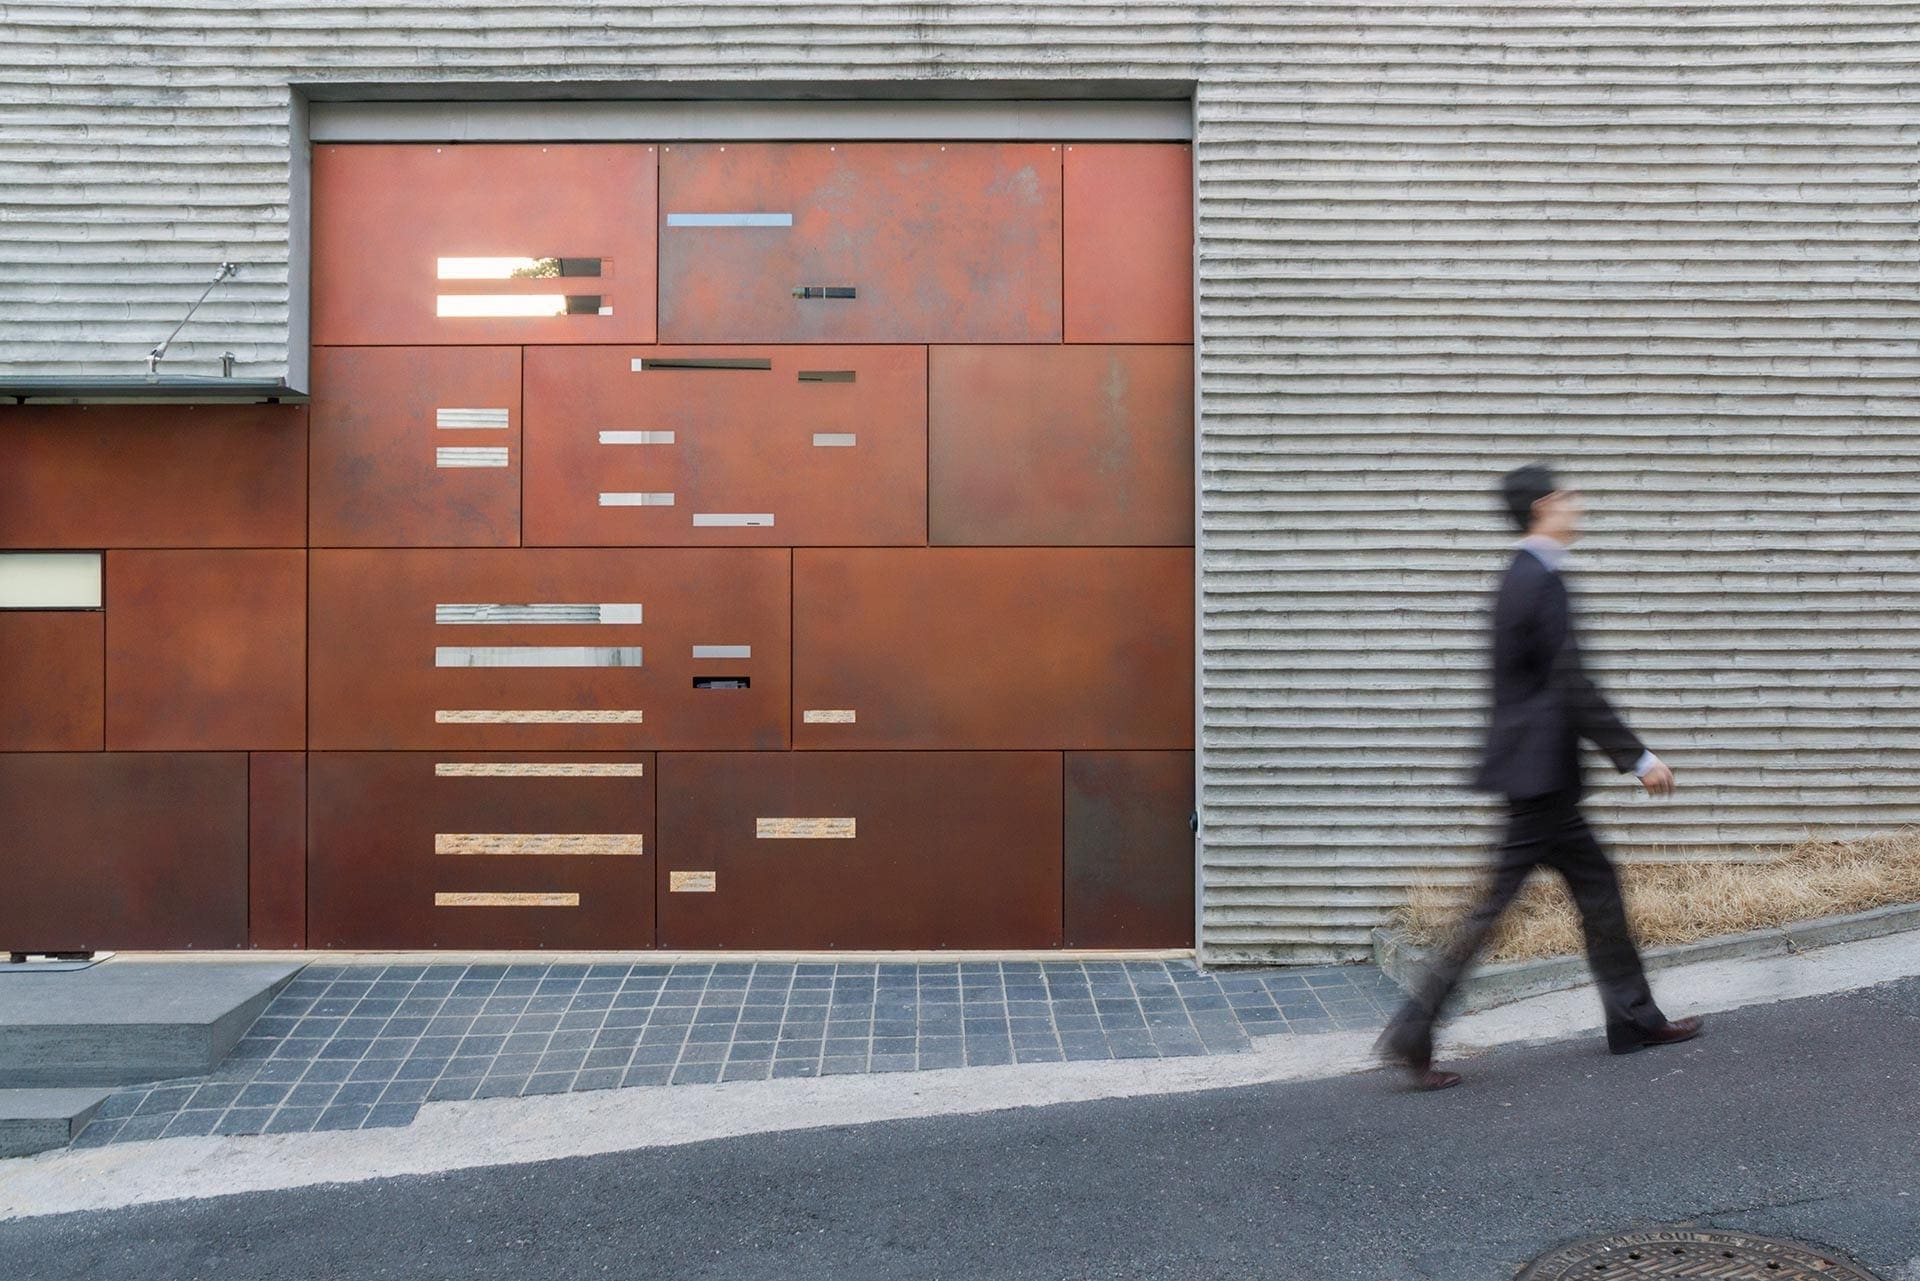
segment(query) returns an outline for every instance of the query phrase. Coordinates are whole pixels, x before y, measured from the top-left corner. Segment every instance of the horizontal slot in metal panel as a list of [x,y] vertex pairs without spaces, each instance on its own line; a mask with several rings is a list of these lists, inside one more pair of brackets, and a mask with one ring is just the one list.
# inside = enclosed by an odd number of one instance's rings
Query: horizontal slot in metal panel
[[816,447],[854,447],[857,443],[857,433],[814,433],[812,437],[812,444]]
[[858,378],[855,370],[802,370],[797,372],[797,380],[803,382],[828,383],[854,383]]
[[514,667],[541,668],[600,668],[615,667],[638,668],[643,666],[643,648],[638,646],[505,646],[488,647],[442,646],[435,649],[435,666],[443,668],[491,668]]
[[437,447],[435,451],[436,466],[442,468],[504,468],[510,466],[509,449],[505,446],[492,447]]
[[518,907],[571,908],[580,906],[579,893],[507,892],[436,892],[434,898],[435,906],[464,908],[485,907]]
[[543,603],[521,604],[486,603],[451,603],[435,605],[435,623],[443,625],[559,625],[582,624],[635,625],[643,623],[644,609],[641,603]]
[[803,713],[803,724],[856,724],[856,712],[852,709],[805,709]]
[[97,609],[102,607],[102,554],[95,552],[0,552],[0,609]]
[[789,227],[793,226],[793,215],[788,212],[723,212],[709,213],[682,212],[667,214],[668,227],[739,227],[766,228]]
[[506,429],[510,424],[508,408],[462,408],[443,407],[435,409],[436,428],[454,430],[479,429]]
[[755,528],[772,527],[775,523],[774,515],[770,513],[694,513],[692,521],[694,527],[751,527]]
[[855,839],[857,826],[855,817],[825,817],[813,818],[791,817],[760,817],[755,819],[755,835],[757,839]]
[[643,710],[636,709],[453,709],[435,711],[435,722],[439,724],[524,724],[528,725],[551,724],[556,725],[579,724],[643,724]]
[[435,765],[436,777],[643,777],[645,768],[644,762],[442,762]]
[[669,891],[673,893],[710,893],[717,891],[717,874],[712,871],[671,871],[669,875]]
[[797,299],[808,300],[820,299],[849,300],[857,298],[857,290],[856,286],[840,285],[795,285],[792,290],[792,296]]
[[605,507],[628,507],[673,506],[675,502],[675,494],[670,492],[601,492],[598,497],[599,505]]
[[531,318],[579,315],[613,315],[615,310],[603,295],[530,294],[443,294],[436,297],[436,316],[443,318]]
[[769,371],[772,366],[771,358],[731,357],[662,357],[658,358],[638,358],[631,361],[631,368],[634,372],[676,370],[738,371]]
[[695,644],[692,648],[692,657],[697,660],[728,659],[749,659],[752,655],[751,645],[701,645]]
[[495,280],[600,277],[603,273],[603,260],[597,257],[581,258],[543,257],[441,257],[436,260],[436,277],[443,280]]
[[443,856],[637,856],[644,854],[643,834],[559,833],[437,833],[434,838],[434,853]]
[[676,433],[672,431],[646,430],[603,430],[598,433],[599,443],[603,445],[671,445],[676,443]]

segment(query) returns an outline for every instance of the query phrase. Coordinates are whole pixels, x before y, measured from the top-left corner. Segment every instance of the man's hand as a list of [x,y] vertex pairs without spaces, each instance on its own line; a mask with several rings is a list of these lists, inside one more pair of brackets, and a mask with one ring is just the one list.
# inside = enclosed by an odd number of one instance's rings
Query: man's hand
[[1666,797],[1673,793],[1675,786],[1674,774],[1666,764],[1656,759],[1640,777],[1648,795],[1655,797]]

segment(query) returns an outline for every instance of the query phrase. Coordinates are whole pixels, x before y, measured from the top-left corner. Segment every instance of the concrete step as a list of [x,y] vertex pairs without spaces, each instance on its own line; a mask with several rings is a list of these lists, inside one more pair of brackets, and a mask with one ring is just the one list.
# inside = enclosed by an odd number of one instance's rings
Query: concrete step
[[0,1089],[111,1085],[203,1075],[219,1064],[275,995],[303,967],[300,962],[122,956],[84,970],[52,973],[10,973],[0,977]]
[[18,1157],[65,1146],[83,1130],[112,1090],[107,1088],[0,1089],[0,1158]]

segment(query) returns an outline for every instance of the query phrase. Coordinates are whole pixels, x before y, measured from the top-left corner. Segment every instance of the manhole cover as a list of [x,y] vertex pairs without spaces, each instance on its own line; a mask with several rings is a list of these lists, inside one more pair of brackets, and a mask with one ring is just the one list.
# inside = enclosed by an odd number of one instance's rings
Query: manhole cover
[[1659,1228],[1595,1238],[1567,1245],[1533,1262],[1517,1281],[1633,1281],[1686,1278],[1690,1281],[1876,1281],[1872,1274],[1810,1246],[1784,1240],[1739,1233],[1683,1228]]

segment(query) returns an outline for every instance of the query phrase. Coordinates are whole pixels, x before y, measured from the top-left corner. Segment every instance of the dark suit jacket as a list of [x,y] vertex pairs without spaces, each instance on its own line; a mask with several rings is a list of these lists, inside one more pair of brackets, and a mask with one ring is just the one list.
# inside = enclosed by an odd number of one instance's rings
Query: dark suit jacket
[[1493,705],[1487,740],[1475,787],[1519,800],[1582,788],[1579,740],[1592,741],[1622,773],[1632,769],[1644,751],[1641,741],[1625,725],[1583,669],[1568,593],[1558,574],[1550,570],[1533,553],[1523,548],[1517,552],[1499,587],[1493,610]]

